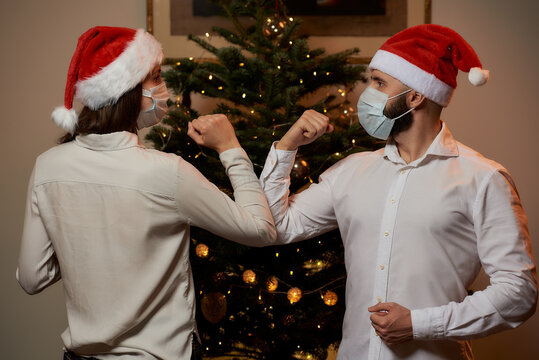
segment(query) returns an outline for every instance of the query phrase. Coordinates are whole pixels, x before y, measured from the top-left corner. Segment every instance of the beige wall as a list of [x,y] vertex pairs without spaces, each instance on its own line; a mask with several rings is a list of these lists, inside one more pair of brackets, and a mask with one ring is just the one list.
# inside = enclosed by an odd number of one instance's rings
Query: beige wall
[[[0,215],[1,222],[0,261],[1,273],[0,357],[7,359],[61,359],[61,345],[59,335],[66,325],[61,284],[56,285],[36,296],[28,296],[19,287],[14,278],[21,231],[27,180],[37,155],[51,146],[61,133],[49,119],[52,108],[62,103],[67,69],[78,36],[92,25],[111,25],[137,27],[145,27],[145,0],[4,0],[0,2],[1,57],[1,88],[2,130],[0,134],[2,173]],[[472,44],[486,67],[491,70],[491,81],[483,88],[474,88],[467,83],[465,76],[459,76],[459,87],[444,117],[458,139],[507,167],[516,181],[529,220],[535,256],[539,254],[538,232],[539,202],[535,185],[539,176],[539,143],[536,139],[539,126],[535,115],[538,98],[537,84],[539,79],[536,67],[539,47],[535,37],[539,33],[536,16],[539,11],[539,2],[532,0],[507,1],[503,0],[433,0],[433,21],[456,29]],[[530,359],[539,357],[539,314],[517,330],[502,333],[474,342],[477,359]]]

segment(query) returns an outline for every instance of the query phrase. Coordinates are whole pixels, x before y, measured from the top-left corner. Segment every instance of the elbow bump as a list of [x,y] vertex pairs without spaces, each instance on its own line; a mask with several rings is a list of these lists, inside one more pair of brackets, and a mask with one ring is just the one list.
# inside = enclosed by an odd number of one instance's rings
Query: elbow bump
[[258,238],[262,240],[260,243],[257,243],[257,247],[263,247],[268,246],[275,245],[277,238],[277,232],[274,226],[269,224],[265,224],[258,232]]

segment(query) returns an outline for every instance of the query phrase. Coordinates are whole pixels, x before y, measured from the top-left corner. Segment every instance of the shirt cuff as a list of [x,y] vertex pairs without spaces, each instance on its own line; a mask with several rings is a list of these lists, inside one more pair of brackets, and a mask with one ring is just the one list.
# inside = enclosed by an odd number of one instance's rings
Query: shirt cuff
[[227,168],[239,161],[240,162],[247,160],[252,168],[252,164],[246,152],[240,147],[236,147],[238,148],[233,148],[225,151],[219,154],[219,158],[224,167]]
[[411,315],[413,332],[413,338],[416,340],[435,340],[444,338],[443,314],[440,309],[432,308],[426,308],[424,309],[416,309],[411,311]]
[[287,178],[289,175],[293,167],[297,150],[280,150],[276,149],[276,144],[279,142],[274,142],[272,145],[266,161],[264,172],[268,174],[271,173],[272,177],[279,178]]

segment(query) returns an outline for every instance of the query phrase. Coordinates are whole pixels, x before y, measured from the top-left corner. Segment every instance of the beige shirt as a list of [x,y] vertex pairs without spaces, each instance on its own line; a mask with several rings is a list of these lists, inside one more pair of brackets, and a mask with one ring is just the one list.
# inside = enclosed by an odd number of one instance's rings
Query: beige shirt
[[82,355],[96,355],[101,359],[190,359],[194,323],[195,299],[189,261],[190,225],[201,227],[221,236],[244,244],[258,246],[272,244],[277,237],[269,209],[248,157],[241,148],[224,151],[220,157],[234,189],[235,202],[220,191],[191,165],[178,156],[144,148],[139,143],[136,135],[126,132],[108,134],[80,136],[74,141],[54,147],[38,157],[30,181],[17,278],[22,287],[29,293],[36,294],[62,277],[69,325],[61,336],[66,348]]

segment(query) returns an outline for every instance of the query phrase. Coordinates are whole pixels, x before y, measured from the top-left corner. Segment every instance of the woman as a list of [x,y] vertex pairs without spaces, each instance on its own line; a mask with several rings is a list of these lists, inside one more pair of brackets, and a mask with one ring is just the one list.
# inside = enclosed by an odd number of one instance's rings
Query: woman
[[[193,282],[188,258],[190,225],[202,227],[220,236],[249,245],[271,244],[275,239],[276,233],[267,203],[247,156],[240,146],[230,123],[224,115],[203,116],[190,123],[188,134],[199,144],[217,150],[233,186],[235,202],[221,192],[181,157],[144,148],[137,142],[136,129],[158,123],[165,114],[168,93],[159,72],[163,56],[161,46],[152,36],[141,29],[94,27],[81,36],[69,68],[64,105],[53,112],[54,121],[69,132],[62,144],[49,150],[37,158],[30,181],[17,278],[22,287],[30,294],[35,294],[62,278],[65,293],[68,327],[62,335],[66,350],[65,359],[76,359],[82,356],[103,359],[189,359],[191,355],[195,305]],[[84,106],[78,117],[72,106],[74,95]]]

